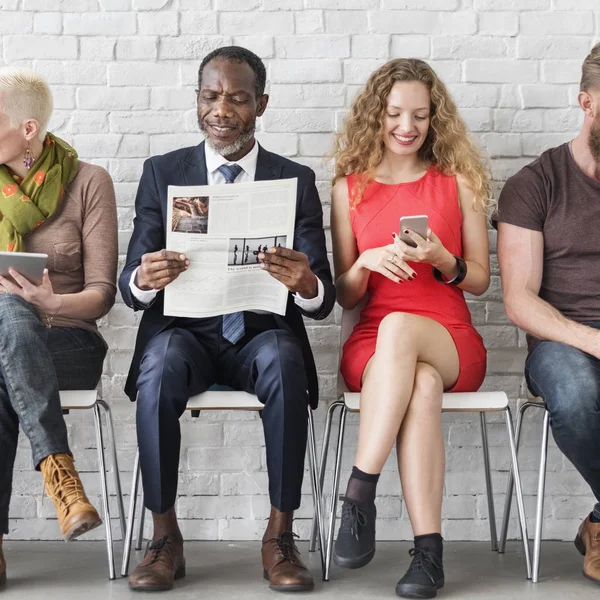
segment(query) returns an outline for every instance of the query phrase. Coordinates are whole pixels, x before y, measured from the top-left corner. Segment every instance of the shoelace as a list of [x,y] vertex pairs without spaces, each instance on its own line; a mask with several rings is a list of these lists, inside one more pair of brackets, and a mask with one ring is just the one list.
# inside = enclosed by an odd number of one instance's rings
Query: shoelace
[[82,484],[78,477],[73,477],[70,465],[65,465],[62,460],[57,460],[54,455],[49,455],[45,462],[49,465],[44,464],[45,469],[49,468],[53,469],[54,491],[47,489],[48,498],[64,503],[67,508],[75,502],[84,500],[85,496]]
[[151,564],[157,561],[163,551],[166,551],[171,559],[172,561],[172,557],[168,545],[168,536],[164,536],[148,544],[147,553],[148,554],[152,553],[151,560]]
[[344,502],[343,507],[342,506],[341,531],[350,531],[357,541],[359,540],[358,529],[359,525],[363,527],[367,525],[367,512],[363,509],[353,500],[347,497],[343,496],[339,498]]
[[277,547],[281,554],[284,561],[294,562],[295,558],[295,554],[300,554],[294,540],[296,538],[300,537],[291,531],[284,531],[280,536],[267,540],[267,543],[272,543]]
[[422,571],[434,582],[436,577],[432,574],[431,565],[437,569],[442,569],[442,562],[435,555],[425,548],[415,547],[409,550],[409,555],[413,558],[408,571]]

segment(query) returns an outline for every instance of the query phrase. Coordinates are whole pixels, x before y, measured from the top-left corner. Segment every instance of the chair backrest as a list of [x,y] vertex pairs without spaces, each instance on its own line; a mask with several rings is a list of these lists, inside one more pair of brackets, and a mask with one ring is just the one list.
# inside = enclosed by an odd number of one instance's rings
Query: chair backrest
[[[353,310],[348,310],[344,309],[342,313],[340,337],[340,343],[338,365],[341,363],[342,351],[343,347],[353,330],[354,326],[358,323],[362,309],[363,309],[366,304],[367,300],[365,297]],[[339,396],[348,391],[346,384],[338,368],[337,387],[338,396]]]

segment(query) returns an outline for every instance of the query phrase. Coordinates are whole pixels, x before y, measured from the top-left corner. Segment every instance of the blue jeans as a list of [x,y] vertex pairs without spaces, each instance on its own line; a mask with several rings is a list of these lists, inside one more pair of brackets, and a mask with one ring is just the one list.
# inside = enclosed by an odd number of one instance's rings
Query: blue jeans
[[543,399],[550,414],[550,421],[553,435],[557,445],[589,485],[598,501],[594,508],[594,516],[600,519],[600,360],[571,346],[559,342],[541,341],[536,344],[528,355],[525,367],[525,374],[530,391]]
[[36,311],[29,303],[14,295],[0,294],[0,536],[8,532],[8,515],[12,484],[12,477],[20,424],[31,445],[34,465],[37,469],[41,461],[50,454],[69,453],[67,431],[60,404],[59,389],[94,389],[99,381],[106,352],[105,343],[99,335],[93,332],[75,328],[55,327],[48,329],[41,322]]

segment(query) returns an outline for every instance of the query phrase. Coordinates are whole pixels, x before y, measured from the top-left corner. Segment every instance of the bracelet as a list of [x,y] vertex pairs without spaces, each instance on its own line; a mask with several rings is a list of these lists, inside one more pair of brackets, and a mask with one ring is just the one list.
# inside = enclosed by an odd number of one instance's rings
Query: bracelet
[[60,304],[58,308],[53,315],[46,315],[45,320],[45,324],[46,328],[51,328],[54,318],[59,315],[59,314],[62,309],[64,302],[64,295],[60,294],[59,293],[60,303]]
[[453,279],[449,280],[445,280],[441,272],[436,268],[432,267],[434,277],[437,281],[442,283],[447,284],[459,285],[465,278],[467,274],[467,263],[460,257],[454,256],[457,266],[457,274]]

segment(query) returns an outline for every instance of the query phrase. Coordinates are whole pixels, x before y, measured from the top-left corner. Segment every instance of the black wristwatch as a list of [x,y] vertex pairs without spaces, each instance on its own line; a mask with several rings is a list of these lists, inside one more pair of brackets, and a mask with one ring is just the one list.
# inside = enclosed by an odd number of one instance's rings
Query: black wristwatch
[[441,272],[436,268],[432,266],[434,278],[439,282],[446,284],[450,284],[457,285],[461,283],[465,278],[467,274],[467,266],[466,262],[460,257],[454,256],[457,266],[457,275],[453,279],[449,280],[445,280]]

